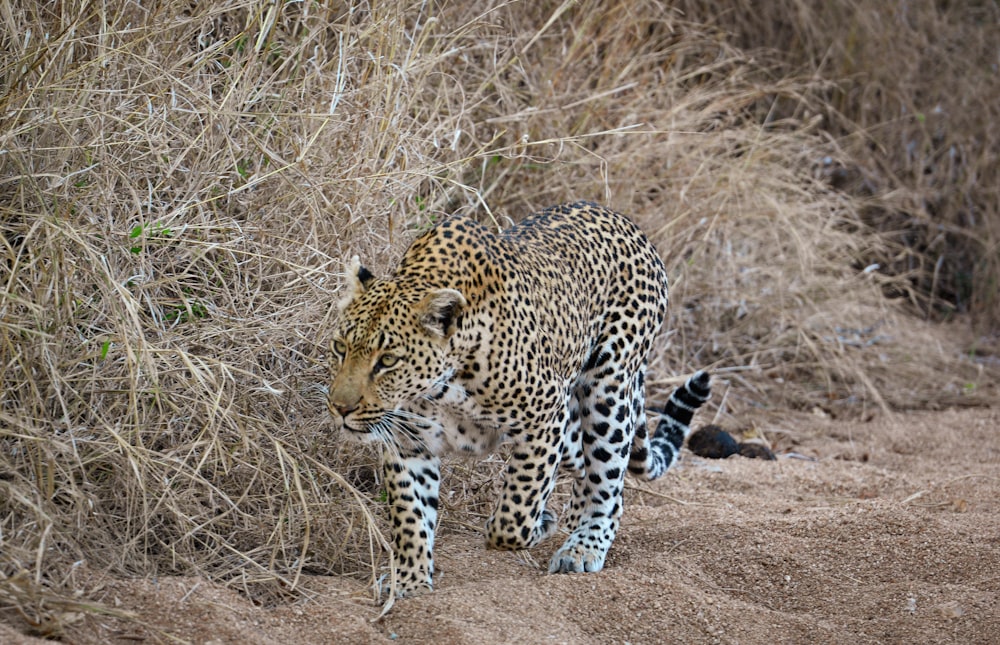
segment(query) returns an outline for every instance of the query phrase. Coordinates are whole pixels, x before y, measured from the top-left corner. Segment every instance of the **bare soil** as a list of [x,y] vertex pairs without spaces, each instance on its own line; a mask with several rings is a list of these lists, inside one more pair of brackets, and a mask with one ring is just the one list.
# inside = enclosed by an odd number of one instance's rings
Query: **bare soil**
[[[623,524],[604,572],[584,575],[547,575],[543,571],[555,542],[524,554],[488,551],[474,532],[446,520],[439,535],[437,591],[398,603],[382,619],[367,584],[348,578],[313,577],[303,580],[312,598],[291,605],[260,607],[236,591],[196,578],[112,579],[92,572],[92,599],[139,616],[134,621],[85,612],[68,624],[63,640],[75,643],[189,642],[194,643],[659,643],[995,643],[1000,637],[1000,442],[1000,409],[979,408],[881,416],[869,422],[842,422],[815,415],[762,427],[779,449],[777,462],[734,457],[723,461],[702,460],[687,452],[680,468],[653,484],[631,483]],[[2,616],[0,642],[33,643],[42,641],[21,635],[17,616]]]

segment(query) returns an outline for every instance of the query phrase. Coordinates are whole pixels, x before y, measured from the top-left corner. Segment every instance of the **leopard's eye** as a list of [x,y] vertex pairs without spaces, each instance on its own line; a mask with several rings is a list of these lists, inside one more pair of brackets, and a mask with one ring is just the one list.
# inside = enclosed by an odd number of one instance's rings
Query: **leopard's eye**
[[331,346],[332,351],[342,358],[346,356],[347,350],[348,349],[346,343],[342,340],[336,339],[332,341]]
[[393,367],[399,362],[399,357],[386,353],[380,356],[376,362],[375,367],[375,371],[382,371]]

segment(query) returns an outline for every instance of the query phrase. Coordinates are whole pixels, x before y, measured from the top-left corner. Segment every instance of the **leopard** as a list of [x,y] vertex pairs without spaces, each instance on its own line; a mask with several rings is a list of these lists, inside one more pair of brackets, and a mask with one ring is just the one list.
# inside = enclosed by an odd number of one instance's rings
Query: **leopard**
[[408,246],[391,275],[380,279],[354,256],[346,263],[345,284],[330,342],[331,370],[327,403],[336,428],[357,441],[380,444],[391,531],[392,560],[398,597],[416,595],[433,589],[435,534],[444,454],[484,455],[511,443],[499,500],[486,524],[486,546],[503,550],[531,549],[558,530],[557,515],[547,507],[560,471],[569,472],[571,496],[562,511],[567,537],[549,560],[549,573],[600,572],[621,523],[625,472],[651,481],[663,475],[677,460],[694,412],[711,397],[709,373],[700,370],[675,390],[661,409],[648,409],[660,418],[653,432],[647,428],[645,381],[649,355],[668,311],[668,280],[664,263],[643,231],[625,215],[590,201],[549,207],[504,230],[455,214],[428,228]]

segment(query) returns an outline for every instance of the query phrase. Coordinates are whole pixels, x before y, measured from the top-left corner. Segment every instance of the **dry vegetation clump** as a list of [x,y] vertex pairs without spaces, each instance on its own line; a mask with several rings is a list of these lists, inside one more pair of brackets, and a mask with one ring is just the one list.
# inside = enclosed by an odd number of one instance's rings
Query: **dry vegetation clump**
[[[412,231],[456,211],[502,224],[548,204],[577,199],[601,200],[637,218],[660,248],[674,281],[670,326],[652,363],[652,399],[663,398],[675,375],[708,365],[721,376],[728,414],[761,407],[861,409],[865,404],[911,406],[982,378],[947,345],[933,355],[945,373],[928,377],[895,327],[900,315],[881,295],[886,288],[940,301],[959,264],[927,259],[937,246],[909,241],[931,224],[881,234],[886,222],[935,217],[936,211],[893,208],[907,177],[967,191],[944,204],[988,209],[991,196],[969,173],[995,171],[986,148],[960,148],[950,176],[894,173],[875,162],[896,157],[878,138],[907,124],[925,161],[938,160],[935,133],[893,112],[882,122],[865,101],[865,119],[847,112],[848,69],[784,80],[773,56],[754,56],[720,29],[654,3],[360,3],[0,2],[0,283],[0,615],[54,636],[84,608],[89,570],[122,575],[197,573],[239,588],[264,602],[309,593],[305,572],[379,576],[385,565],[374,456],[327,435],[325,341],[343,258],[358,251],[378,270],[398,255]],[[965,239],[977,281],[991,269],[990,238],[979,229],[948,218],[949,254]],[[838,189],[830,164],[877,178],[871,196]],[[444,503],[478,509],[490,484],[488,474]],[[946,106],[947,125],[974,128]],[[881,257],[896,273],[864,270]],[[944,142],[974,135],[945,128]],[[822,129],[831,121],[846,132],[833,137]]]
[[847,156],[830,161],[826,170],[833,185],[862,199],[861,216],[864,224],[879,232],[886,245],[866,260],[880,263],[882,272],[905,278],[904,283],[894,282],[889,295],[905,296],[921,313],[938,318],[970,311],[983,328],[995,330],[1000,312],[1000,135],[995,125],[1000,119],[1000,76],[996,36],[1000,23],[1000,5],[994,2],[955,3],[938,0],[872,3],[861,0],[781,0],[764,4],[724,0],[720,2],[682,2],[677,5],[689,20],[715,25],[731,35],[734,45],[753,52],[777,52],[784,73],[831,80],[807,101],[785,106],[783,111],[813,110],[825,116],[825,129]]

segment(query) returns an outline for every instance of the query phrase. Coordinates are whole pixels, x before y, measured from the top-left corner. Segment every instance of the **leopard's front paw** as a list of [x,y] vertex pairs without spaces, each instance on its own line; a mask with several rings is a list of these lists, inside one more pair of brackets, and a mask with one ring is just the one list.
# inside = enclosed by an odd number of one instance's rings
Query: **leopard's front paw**
[[603,567],[608,550],[592,546],[588,547],[583,544],[570,540],[557,550],[550,561],[549,573],[575,573],[600,571]]
[[[424,581],[406,580],[401,576],[397,578],[395,589],[395,594],[396,598],[409,598],[421,595],[432,591],[432,583],[428,580]],[[377,594],[380,601],[386,600],[393,591],[387,574],[385,574],[376,581]]]
[[432,591],[432,586],[430,582],[403,584],[402,582],[397,585],[396,594],[397,598],[409,598],[424,594]]

